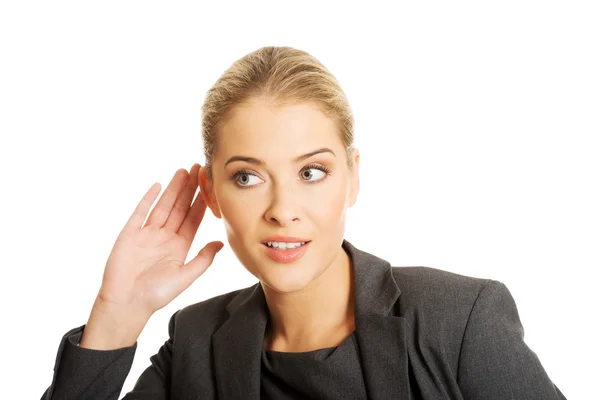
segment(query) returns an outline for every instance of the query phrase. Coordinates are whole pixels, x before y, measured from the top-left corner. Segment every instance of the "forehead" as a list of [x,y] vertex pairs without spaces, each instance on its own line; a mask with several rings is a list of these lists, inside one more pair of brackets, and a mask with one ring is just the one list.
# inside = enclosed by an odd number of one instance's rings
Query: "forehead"
[[293,154],[300,153],[304,150],[313,150],[318,147],[343,147],[335,122],[324,113],[317,104],[310,102],[303,102],[289,103],[275,106],[260,98],[254,98],[239,105],[234,106],[229,112],[226,120],[218,126],[218,141],[216,158],[225,157],[234,153],[277,154]]

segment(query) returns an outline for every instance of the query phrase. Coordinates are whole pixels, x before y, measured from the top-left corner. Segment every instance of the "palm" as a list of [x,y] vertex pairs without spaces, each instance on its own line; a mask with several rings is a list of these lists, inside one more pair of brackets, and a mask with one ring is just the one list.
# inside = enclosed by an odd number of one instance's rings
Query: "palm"
[[185,265],[184,263],[199,225],[203,217],[206,207],[199,193],[194,204],[190,207],[197,185],[198,168],[193,165],[190,176],[185,176],[178,171],[142,228],[139,227],[146,217],[147,212],[157,195],[155,184],[147,193],[117,239],[107,262],[100,292],[101,299],[107,302],[130,306],[134,305],[151,313],[165,306],[184,290],[208,268],[215,254],[223,245],[219,242],[210,242],[195,258]]

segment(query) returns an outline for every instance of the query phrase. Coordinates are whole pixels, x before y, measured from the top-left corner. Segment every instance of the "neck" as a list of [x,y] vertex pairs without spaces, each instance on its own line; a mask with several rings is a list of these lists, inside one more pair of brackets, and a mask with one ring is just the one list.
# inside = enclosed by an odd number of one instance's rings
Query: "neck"
[[354,276],[351,260],[341,246],[338,254],[330,266],[306,288],[300,291],[292,293],[279,293],[274,291],[267,286],[263,285],[266,300],[270,315],[269,323],[265,335],[265,348],[271,350],[293,352],[309,351],[322,348],[338,346],[354,329]]

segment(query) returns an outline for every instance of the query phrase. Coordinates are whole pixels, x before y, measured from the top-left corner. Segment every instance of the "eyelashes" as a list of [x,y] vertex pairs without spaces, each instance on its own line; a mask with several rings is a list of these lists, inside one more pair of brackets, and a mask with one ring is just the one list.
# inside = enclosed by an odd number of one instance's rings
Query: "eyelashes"
[[[305,180],[303,179],[306,183],[313,184],[321,182],[326,179],[327,176],[329,176],[330,170],[329,168],[323,165],[319,164],[309,164],[302,169],[301,173],[307,170],[316,169],[325,173],[325,176],[320,179],[316,180]],[[230,178],[237,186],[244,189],[252,187],[256,185],[243,185],[239,184],[238,180],[240,176],[247,175],[256,176],[255,172],[245,169],[241,169],[232,174]]]

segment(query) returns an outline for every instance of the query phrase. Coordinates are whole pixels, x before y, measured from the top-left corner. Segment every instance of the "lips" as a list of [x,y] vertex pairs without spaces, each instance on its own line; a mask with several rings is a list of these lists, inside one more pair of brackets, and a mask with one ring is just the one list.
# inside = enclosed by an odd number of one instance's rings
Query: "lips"
[[295,261],[302,257],[305,254],[309,247],[311,242],[307,241],[304,245],[295,248],[285,249],[281,249],[270,247],[265,243],[263,243],[263,248],[268,256],[272,259],[280,263],[290,263]]

